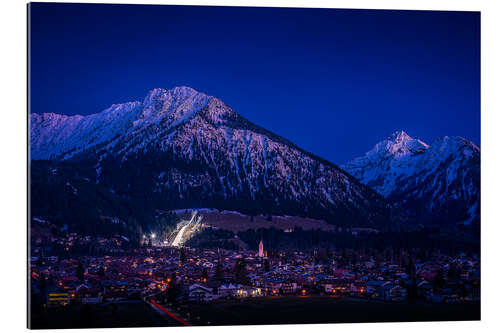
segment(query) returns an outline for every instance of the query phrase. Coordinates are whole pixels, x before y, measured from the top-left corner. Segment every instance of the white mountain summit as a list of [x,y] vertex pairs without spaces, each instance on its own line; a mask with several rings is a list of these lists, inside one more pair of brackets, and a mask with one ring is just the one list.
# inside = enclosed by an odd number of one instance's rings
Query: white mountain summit
[[99,113],[87,116],[69,116],[50,114],[32,114],[30,128],[31,159],[64,162],[78,161],[78,165],[88,165],[94,182],[102,186],[109,186],[115,193],[132,196],[141,193],[153,197],[161,203],[161,209],[205,206],[233,210],[246,210],[252,212],[291,214],[330,219],[335,223],[372,223],[386,207],[382,197],[338,167],[298,147],[290,141],[252,123],[235,112],[221,100],[187,87],[178,87],[170,90],[154,89],[142,101],[115,105]]
[[398,131],[386,139],[376,144],[372,150],[342,166],[342,168],[393,202],[398,207],[411,210],[412,214],[433,216],[437,214],[441,216],[448,214],[454,216],[458,207],[461,216],[459,220],[468,223],[479,217],[479,190],[480,186],[479,175],[480,150],[475,144],[461,137],[443,137],[428,145],[422,141],[411,137],[403,131]]

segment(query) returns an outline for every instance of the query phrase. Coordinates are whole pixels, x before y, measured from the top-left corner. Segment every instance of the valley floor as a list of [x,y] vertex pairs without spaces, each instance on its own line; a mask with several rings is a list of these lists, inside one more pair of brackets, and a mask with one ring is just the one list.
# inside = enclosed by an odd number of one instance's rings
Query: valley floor
[[50,308],[46,308],[41,311],[32,311],[31,329],[64,329],[87,328],[108,328],[131,327],[151,327],[178,326],[177,322],[167,320],[155,311],[147,304],[141,300],[135,301],[126,301],[117,303],[113,303],[93,305],[72,305],[64,307]]
[[[347,323],[427,321],[463,321],[480,320],[480,303],[452,304],[405,303],[396,303],[350,298],[341,298],[329,296],[290,296],[288,297],[264,297],[241,300],[220,300],[206,304],[191,304],[183,310],[191,312],[191,324],[196,326],[201,325],[257,325],[290,324]],[[34,314],[32,328],[36,329],[59,328],[139,327],[179,326],[178,322],[161,316],[142,300],[111,305],[71,306],[60,308],[48,309],[43,313]]]
[[451,321],[480,320],[480,303],[456,304],[396,303],[350,298],[337,298],[329,296],[291,296],[289,297],[265,297],[242,300],[221,300],[206,304],[193,305],[190,309],[193,313],[198,313],[200,318],[200,324],[207,325],[258,325],[281,324],[344,323],[388,322],[409,321]]

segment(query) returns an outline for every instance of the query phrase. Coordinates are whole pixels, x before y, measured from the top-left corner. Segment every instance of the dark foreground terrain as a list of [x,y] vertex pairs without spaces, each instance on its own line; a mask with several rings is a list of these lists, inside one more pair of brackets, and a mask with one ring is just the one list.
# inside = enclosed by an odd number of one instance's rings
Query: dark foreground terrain
[[142,301],[132,301],[120,303],[95,305],[72,305],[64,307],[54,308],[47,308],[37,312],[33,312],[31,327],[33,329],[58,329],[81,328],[105,328],[128,327],[150,327],[173,326],[177,324],[174,322],[169,322],[153,310],[149,305]]
[[[266,297],[243,300],[221,300],[206,304],[193,304],[188,307],[193,319],[190,324],[197,325],[255,325],[288,324],[343,323],[386,322],[411,321],[455,321],[480,320],[480,304],[434,304],[412,303],[389,303],[376,301],[356,299],[344,299],[325,296],[304,297]],[[71,306],[60,308],[47,309],[40,313],[34,313],[32,320],[32,328],[36,329],[59,328],[90,328],[179,326],[177,322],[168,320],[158,314],[142,301],[128,303],[85,306]]]
[[333,323],[393,322],[402,321],[447,321],[480,320],[480,304],[435,304],[413,303],[389,303],[369,300],[355,299],[342,299],[325,296],[321,297],[304,297],[268,297],[249,299],[244,301],[230,300],[223,300],[191,307],[192,311],[199,314],[201,320],[212,325],[292,324]]

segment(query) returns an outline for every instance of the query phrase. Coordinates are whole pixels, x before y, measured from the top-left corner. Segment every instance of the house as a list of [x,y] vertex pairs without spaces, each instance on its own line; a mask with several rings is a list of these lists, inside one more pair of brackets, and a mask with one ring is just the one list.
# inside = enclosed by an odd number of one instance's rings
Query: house
[[433,288],[432,284],[425,280],[423,280],[417,284],[417,295],[426,299],[427,299],[432,296],[433,292]]
[[226,298],[234,296],[237,292],[235,291],[240,287],[238,284],[234,284],[230,283],[229,284],[225,284],[221,285],[218,289],[218,294],[220,297],[224,297]]
[[267,295],[277,295],[283,283],[283,281],[278,279],[265,279],[262,285],[262,288],[263,292]]
[[283,282],[280,289],[280,293],[284,295],[291,295],[296,293],[297,289],[297,283],[290,281],[287,281]]
[[367,295],[374,295],[379,287],[387,281],[379,280],[371,280],[367,282],[366,283],[366,291]]
[[392,288],[389,293],[391,301],[400,302],[405,300],[407,295],[407,292],[405,288],[401,286],[396,286]]
[[332,275],[336,278],[342,278],[346,275],[350,274],[350,271],[346,269],[341,269],[337,268],[332,271]]
[[348,294],[350,291],[351,282],[352,284],[354,281],[350,279],[331,279],[333,280],[325,281],[324,284],[324,290],[326,293],[341,294]]
[[366,284],[363,282],[357,281],[350,284],[350,295],[353,296],[362,296],[366,294]]
[[82,304],[94,304],[101,303],[102,301],[102,292],[100,289],[96,288],[91,288],[86,285],[81,285],[76,288],[75,299],[76,301],[81,303]]
[[202,303],[200,302],[208,302],[212,300],[217,297],[213,294],[213,293],[212,289],[201,285],[196,284],[189,286],[189,293],[188,295],[189,301]]
[[105,289],[105,291],[104,295],[107,301],[108,300],[117,300],[124,299],[128,298],[128,283],[124,281],[113,281],[113,283],[109,285],[109,287]]
[[235,294],[232,296],[239,297],[253,297],[262,296],[262,292],[261,288],[259,288],[248,286],[241,285],[240,287],[235,290]]
[[387,281],[378,287],[376,292],[374,295],[374,297],[385,301],[389,301],[391,299],[390,294],[391,289],[395,287],[394,286],[391,282]]
[[60,306],[65,306],[69,304],[70,302],[70,295],[66,292],[61,292],[55,291],[53,292],[49,292],[48,295],[47,302],[47,306],[51,307]]

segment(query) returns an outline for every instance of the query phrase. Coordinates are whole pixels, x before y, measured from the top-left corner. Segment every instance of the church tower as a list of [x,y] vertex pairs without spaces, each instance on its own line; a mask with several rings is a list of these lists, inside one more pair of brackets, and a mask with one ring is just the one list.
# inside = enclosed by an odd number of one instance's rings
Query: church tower
[[264,248],[262,240],[261,240],[259,244],[259,251],[258,256],[262,258],[264,255]]

